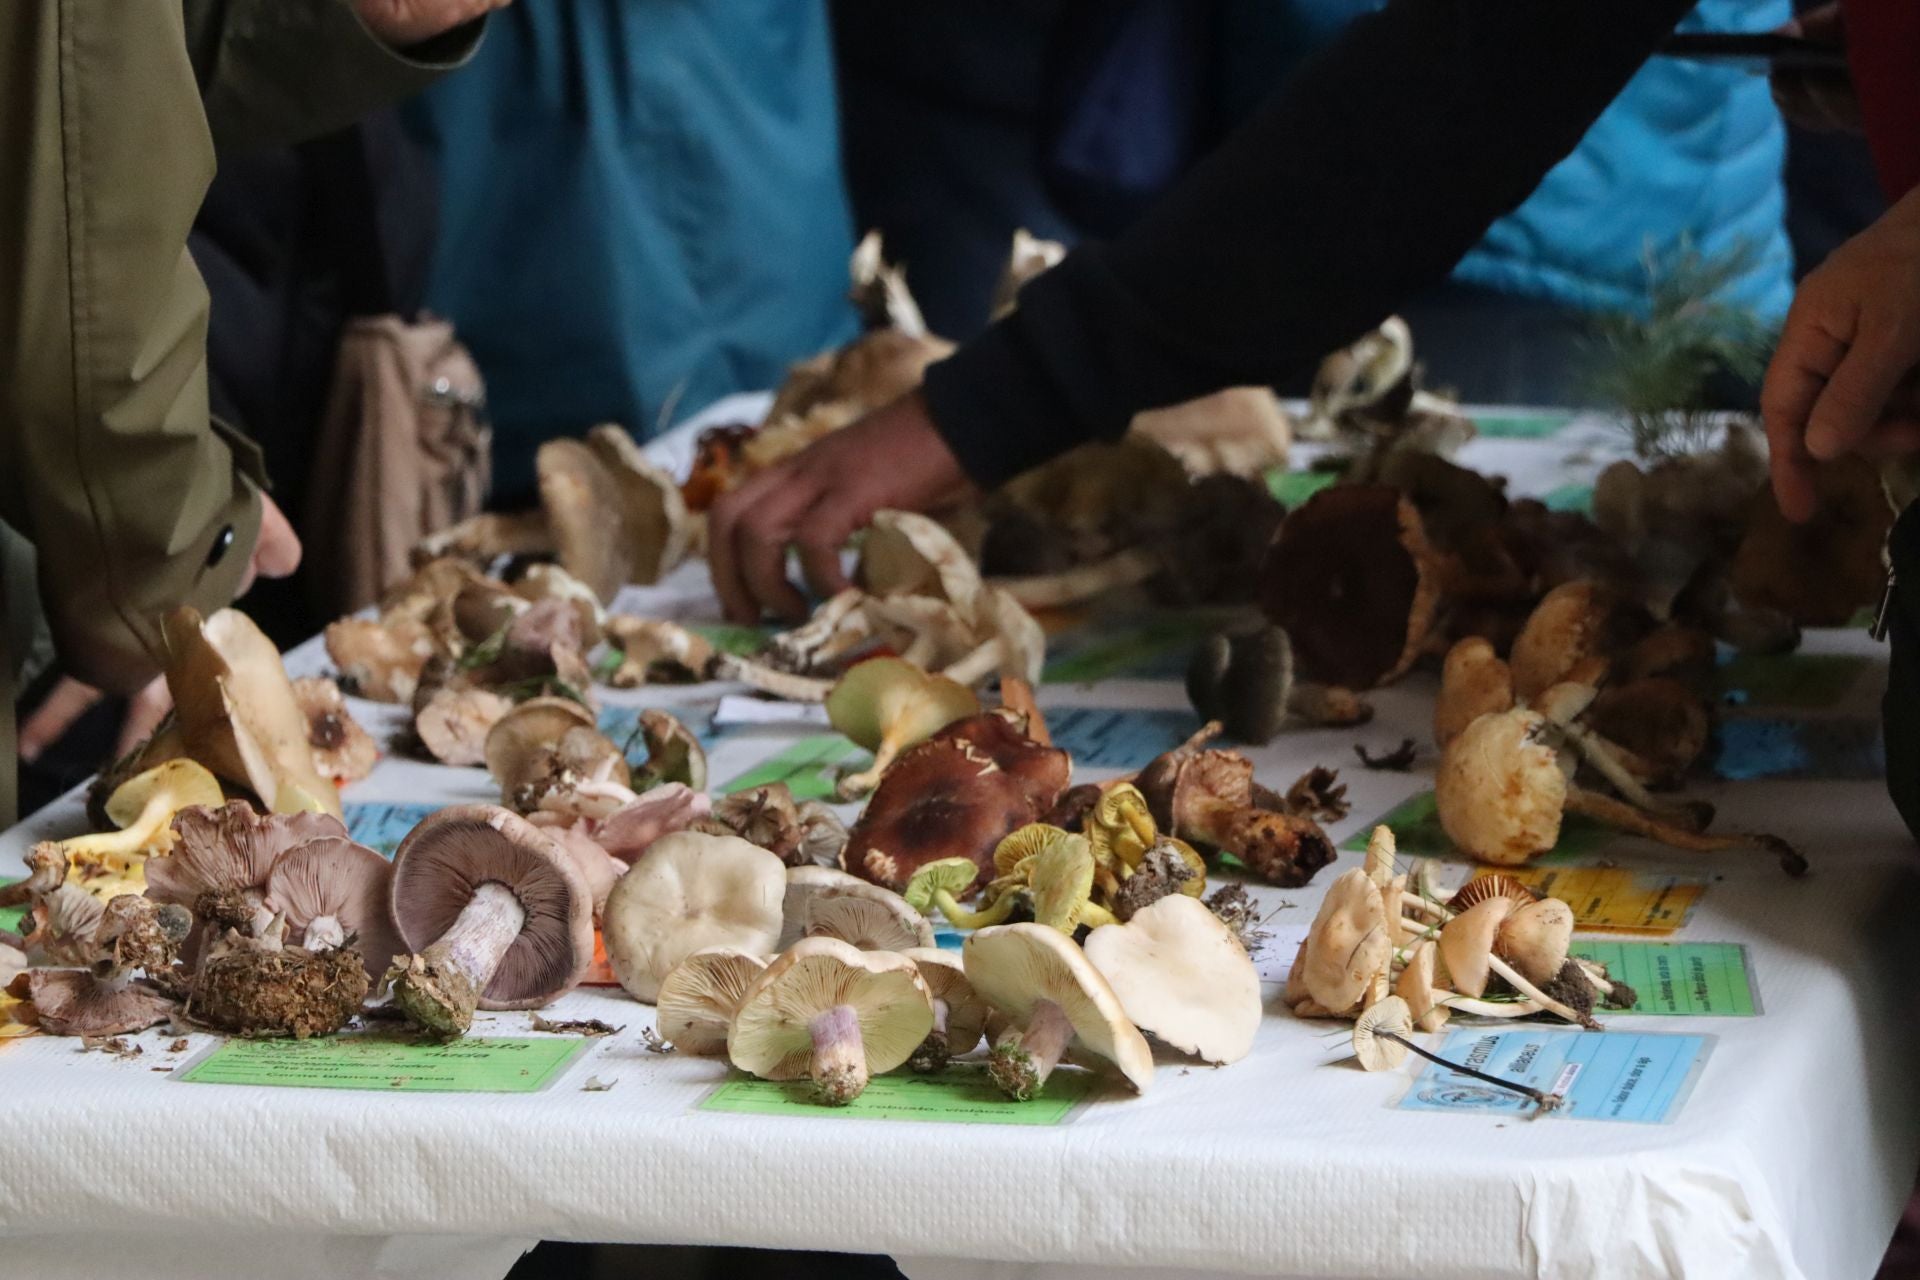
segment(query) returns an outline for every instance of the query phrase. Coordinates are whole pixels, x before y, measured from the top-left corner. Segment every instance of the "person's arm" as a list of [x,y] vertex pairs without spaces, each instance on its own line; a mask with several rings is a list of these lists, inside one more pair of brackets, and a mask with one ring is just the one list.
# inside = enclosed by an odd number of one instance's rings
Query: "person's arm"
[[1517,205],[1566,154],[1684,14],[1692,0],[1400,0],[1358,21],[1126,233],[1110,244],[1085,247],[1023,289],[1016,312],[927,374],[926,395],[933,421],[976,483],[993,485],[1086,439],[1118,437],[1140,410],[1181,402],[1229,385],[1279,382],[1376,325],[1406,296],[1442,278],[1496,219]]
[[910,506],[967,482],[991,487],[1086,440],[1119,437],[1137,413],[1235,385],[1279,382],[1377,324],[1408,295],[1437,280],[1574,145],[1695,0],[1399,0],[1352,26],[1124,235],[1108,245],[1085,245],[1022,289],[1017,310],[928,372],[922,392],[835,434],[720,500],[709,517],[714,585],[732,618],[756,618],[762,606],[791,616],[805,603],[784,577],[786,546],[797,543],[809,582],[822,594],[840,586],[839,541],[883,506]]
[[478,43],[485,13],[504,6],[509,0],[185,0],[188,47],[217,149],[296,142],[333,131],[426,88],[440,75],[466,61]]

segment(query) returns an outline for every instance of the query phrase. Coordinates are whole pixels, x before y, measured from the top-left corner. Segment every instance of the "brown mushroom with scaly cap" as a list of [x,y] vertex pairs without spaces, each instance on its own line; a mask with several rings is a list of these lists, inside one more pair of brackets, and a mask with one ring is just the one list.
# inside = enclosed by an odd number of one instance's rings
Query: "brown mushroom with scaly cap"
[[1140,774],[1136,784],[1147,799],[1159,829],[1187,841],[1229,852],[1263,880],[1285,887],[1301,887],[1334,858],[1332,845],[1316,821],[1290,813],[1257,807],[1253,791],[1252,763],[1237,753],[1201,747],[1218,725],[1211,725],[1187,745],[1159,757]]
[[414,828],[396,851],[391,886],[392,917],[408,955],[398,956],[385,977],[397,1008],[422,1031],[449,1039],[466,1033],[476,1008],[515,1009],[541,1007],[576,984],[594,955],[591,895],[570,856],[527,820],[494,805],[464,805],[439,811]]

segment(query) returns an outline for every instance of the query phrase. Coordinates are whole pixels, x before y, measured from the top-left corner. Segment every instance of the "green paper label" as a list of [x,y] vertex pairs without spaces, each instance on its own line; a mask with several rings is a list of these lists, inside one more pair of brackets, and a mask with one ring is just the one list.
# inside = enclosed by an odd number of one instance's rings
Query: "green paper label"
[[1317,493],[1333,485],[1339,478],[1337,473],[1330,471],[1293,471],[1277,469],[1268,472],[1265,478],[1269,490],[1275,499],[1289,508],[1300,506]]
[[[1414,795],[1384,816],[1364,825],[1341,846],[1345,852],[1365,852],[1373,828],[1384,824],[1394,832],[1398,854],[1409,856],[1438,857],[1454,854],[1454,845],[1441,826],[1434,792],[1428,791]],[[1607,829],[1578,815],[1569,815],[1562,823],[1559,843],[1553,851],[1531,861],[1562,861],[1591,855],[1601,850],[1611,835]]]
[[1572,955],[1605,965],[1610,979],[1631,985],[1638,998],[1630,1013],[1678,1016],[1753,1016],[1760,1011],[1752,983],[1746,948],[1742,944],[1719,942],[1694,943],[1684,942],[1604,941],[1579,939],[1569,948]]
[[746,789],[785,782],[796,801],[832,798],[836,788],[836,774],[841,766],[866,759],[866,754],[848,739],[838,735],[817,735],[798,740],[751,770],[720,787],[722,794],[732,794]]
[[846,1107],[831,1107],[812,1101],[810,1081],[775,1082],[746,1077],[729,1080],[698,1104],[697,1110],[739,1114],[799,1116],[827,1119],[849,1119],[1027,1126],[1056,1126],[1101,1086],[1091,1072],[1064,1068],[1050,1076],[1040,1097],[1017,1103],[1001,1094],[978,1064],[957,1064],[933,1075],[900,1074],[874,1077],[859,1097]]
[[1473,419],[1480,436],[1497,439],[1543,439],[1559,432],[1573,420],[1573,415],[1562,413],[1482,413]]
[[405,1092],[530,1093],[548,1086],[589,1043],[581,1037],[517,1038],[467,1038],[444,1044],[428,1044],[368,1034],[304,1040],[231,1040],[188,1066],[173,1078],[191,1083]]
[[[29,908],[27,904],[16,907],[0,909],[0,930],[21,934],[23,924]],[[15,879],[0,881],[0,887],[16,883]]]
[[775,629],[719,623],[692,623],[686,628],[705,639],[717,651],[741,657],[751,657],[761,652]]
[[1722,664],[1717,671],[1717,684],[1724,700],[1736,705],[1744,705],[1814,709],[1835,706],[1853,689],[1873,660],[1864,657],[1829,654],[1790,654],[1782,655],[1739,655]]

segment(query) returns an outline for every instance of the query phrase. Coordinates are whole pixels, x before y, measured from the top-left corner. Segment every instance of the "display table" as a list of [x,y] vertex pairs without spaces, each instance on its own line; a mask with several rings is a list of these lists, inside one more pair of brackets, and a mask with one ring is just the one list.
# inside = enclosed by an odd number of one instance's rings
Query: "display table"
[[[1711,877],[1679,939],[1744,943],[1762,1012],[1754,1017],[1608,1017],[1609,1029],[1708,1032],[1718,1040],[1678,1116],[1660,1125],[1393,1110],[1410,1073],[1364,1074],[1349,1059],[1344,1024],[1297,1021],[1274,998],[1251,1058],[1215,1071],[1164,1054],[1152,1091],[1138,1098],[1098,1094],[1058,1125],[1027,1127],[717,1113],[696,1108],[730,1074],[724,1062],[650,1053],[641,1036],[653,1013],[611,989],[581,989],[545,1015],[602,1019],[624,1030],[594,1042],[543,1092],[510,1095],[359,1092],[186,1083],[173,1077],[218,1039],[149,1031],[130,1060],[46,1036],[0,1042],[0,1274],[67,1277],[261,1275],[278,1280],[500,1276],[537,1239],[758,1246],[893,1254],[913,1280],[1125,1274],[1143,1280],[1208,1272],[1326,1277],[1870,1277],[1920,1167],[1913,984],[1914,856],[1880,785],[1843,760],[1839,775],[1702,785],[1728,825],[1777,831],[1802,845],[1815,870],[1796,882],[1761,855],[1672,855],[1629,840],[1607,841],[1583,860]],[[1281,787],[1316,763],[1342,768],[1353,810],[1331,833],[1342,842],[1430,784],[1430,685],[1419,679],[1377,695],[1378,720],[1363,730],[1291,732],[1253,754],[1261,779]],[[1192,726],[1177,680],[1123,676],[1041,686],[1040,702],[1117,761],[1173,744]],[[1812,635],[1806,652],[1833,657],[1810,682],[1754,680],[1730,715],[1859,728],[1873,713],[1881,654],[1862,632]],[[486,774],[389,758],[344,797],[355,809],[493,799]],[[756,726],[712,730],[711,777],[721,787],[819,728]],[[1518,473],[1486,450],[1525,460],[1545,479],[1594,464],[1575,427],[1543,440],[1484,442],[1471,462]],[[706,602],[699,565],[655,588],[627,593],[623,608],[685,617]],[[1277,935],[1296,937],[1350,852],[1302,892],[1259,891]],[[13,867],[30,841],[82,829],[72,797],[0,837],[0,867]],[[698,686],[602,694],[610,706],[668,705],[700,724],[722,690]],[[1353,743],[1389,748],[1406,736],[1424,748],[1410,775],[1354,768]],[[527,1014],[482,1015],[474,1034],[531,1036]],[[376,736],[395,722],[393,709],[354,704]],[[297,675],[325,666],[312,643],[288,658]],[[1818,751],[1778,772],[1819,775],[1828,766]],[[1076,776],[1099,779],[1127,768],[1081,764]]]

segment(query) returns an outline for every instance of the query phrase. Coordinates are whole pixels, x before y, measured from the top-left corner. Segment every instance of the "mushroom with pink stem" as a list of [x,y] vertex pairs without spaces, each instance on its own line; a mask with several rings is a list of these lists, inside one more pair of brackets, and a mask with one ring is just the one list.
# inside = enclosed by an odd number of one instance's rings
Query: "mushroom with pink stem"
[[401,947],[389,911],[392,866],[381,855],[353,841],[344,831],[322,835],[286,850],[275,861],[264,884],[267,906],[284,916],[293,944],[313,953],[350,948],[359,955],[371,979],[383,974]]
[[1146,1091],[1153,1079],[1152,1050],[1129,1018],[1113,988],[1069,937],[1044,925],[1019,923],[985,928],[970,935],[963,948],[963,962],[969,982],[1009,1024],[991,1052],[988,1074],[1003,1093],[1018,1102],[1036,1097],[1070,1048],[1115,1068],[1137,1093]]
[[477,1007],[496,1010],[540,1007],[576,984],[593,957],[592,896],[570,856],[528,821],[494,805],[466,805],[442,810],[417,825],[396,851],[390,897],[394,925],[410,954],[399,956],[385,976],[397,1008],[421,1030],[449,1039],[466,1033]]
[[728,1054],[735,1066],[766,1080],[811,1079],[815,1098],[828,1105],[844,1106],[858,1098],[872,1076],[904,1064],[926,1039],[934,1023],[932,997],[913,960],[895,953],[860,951],[837,939],[819,937],[805,939],[772,961],[746,992],[728,1035]]

